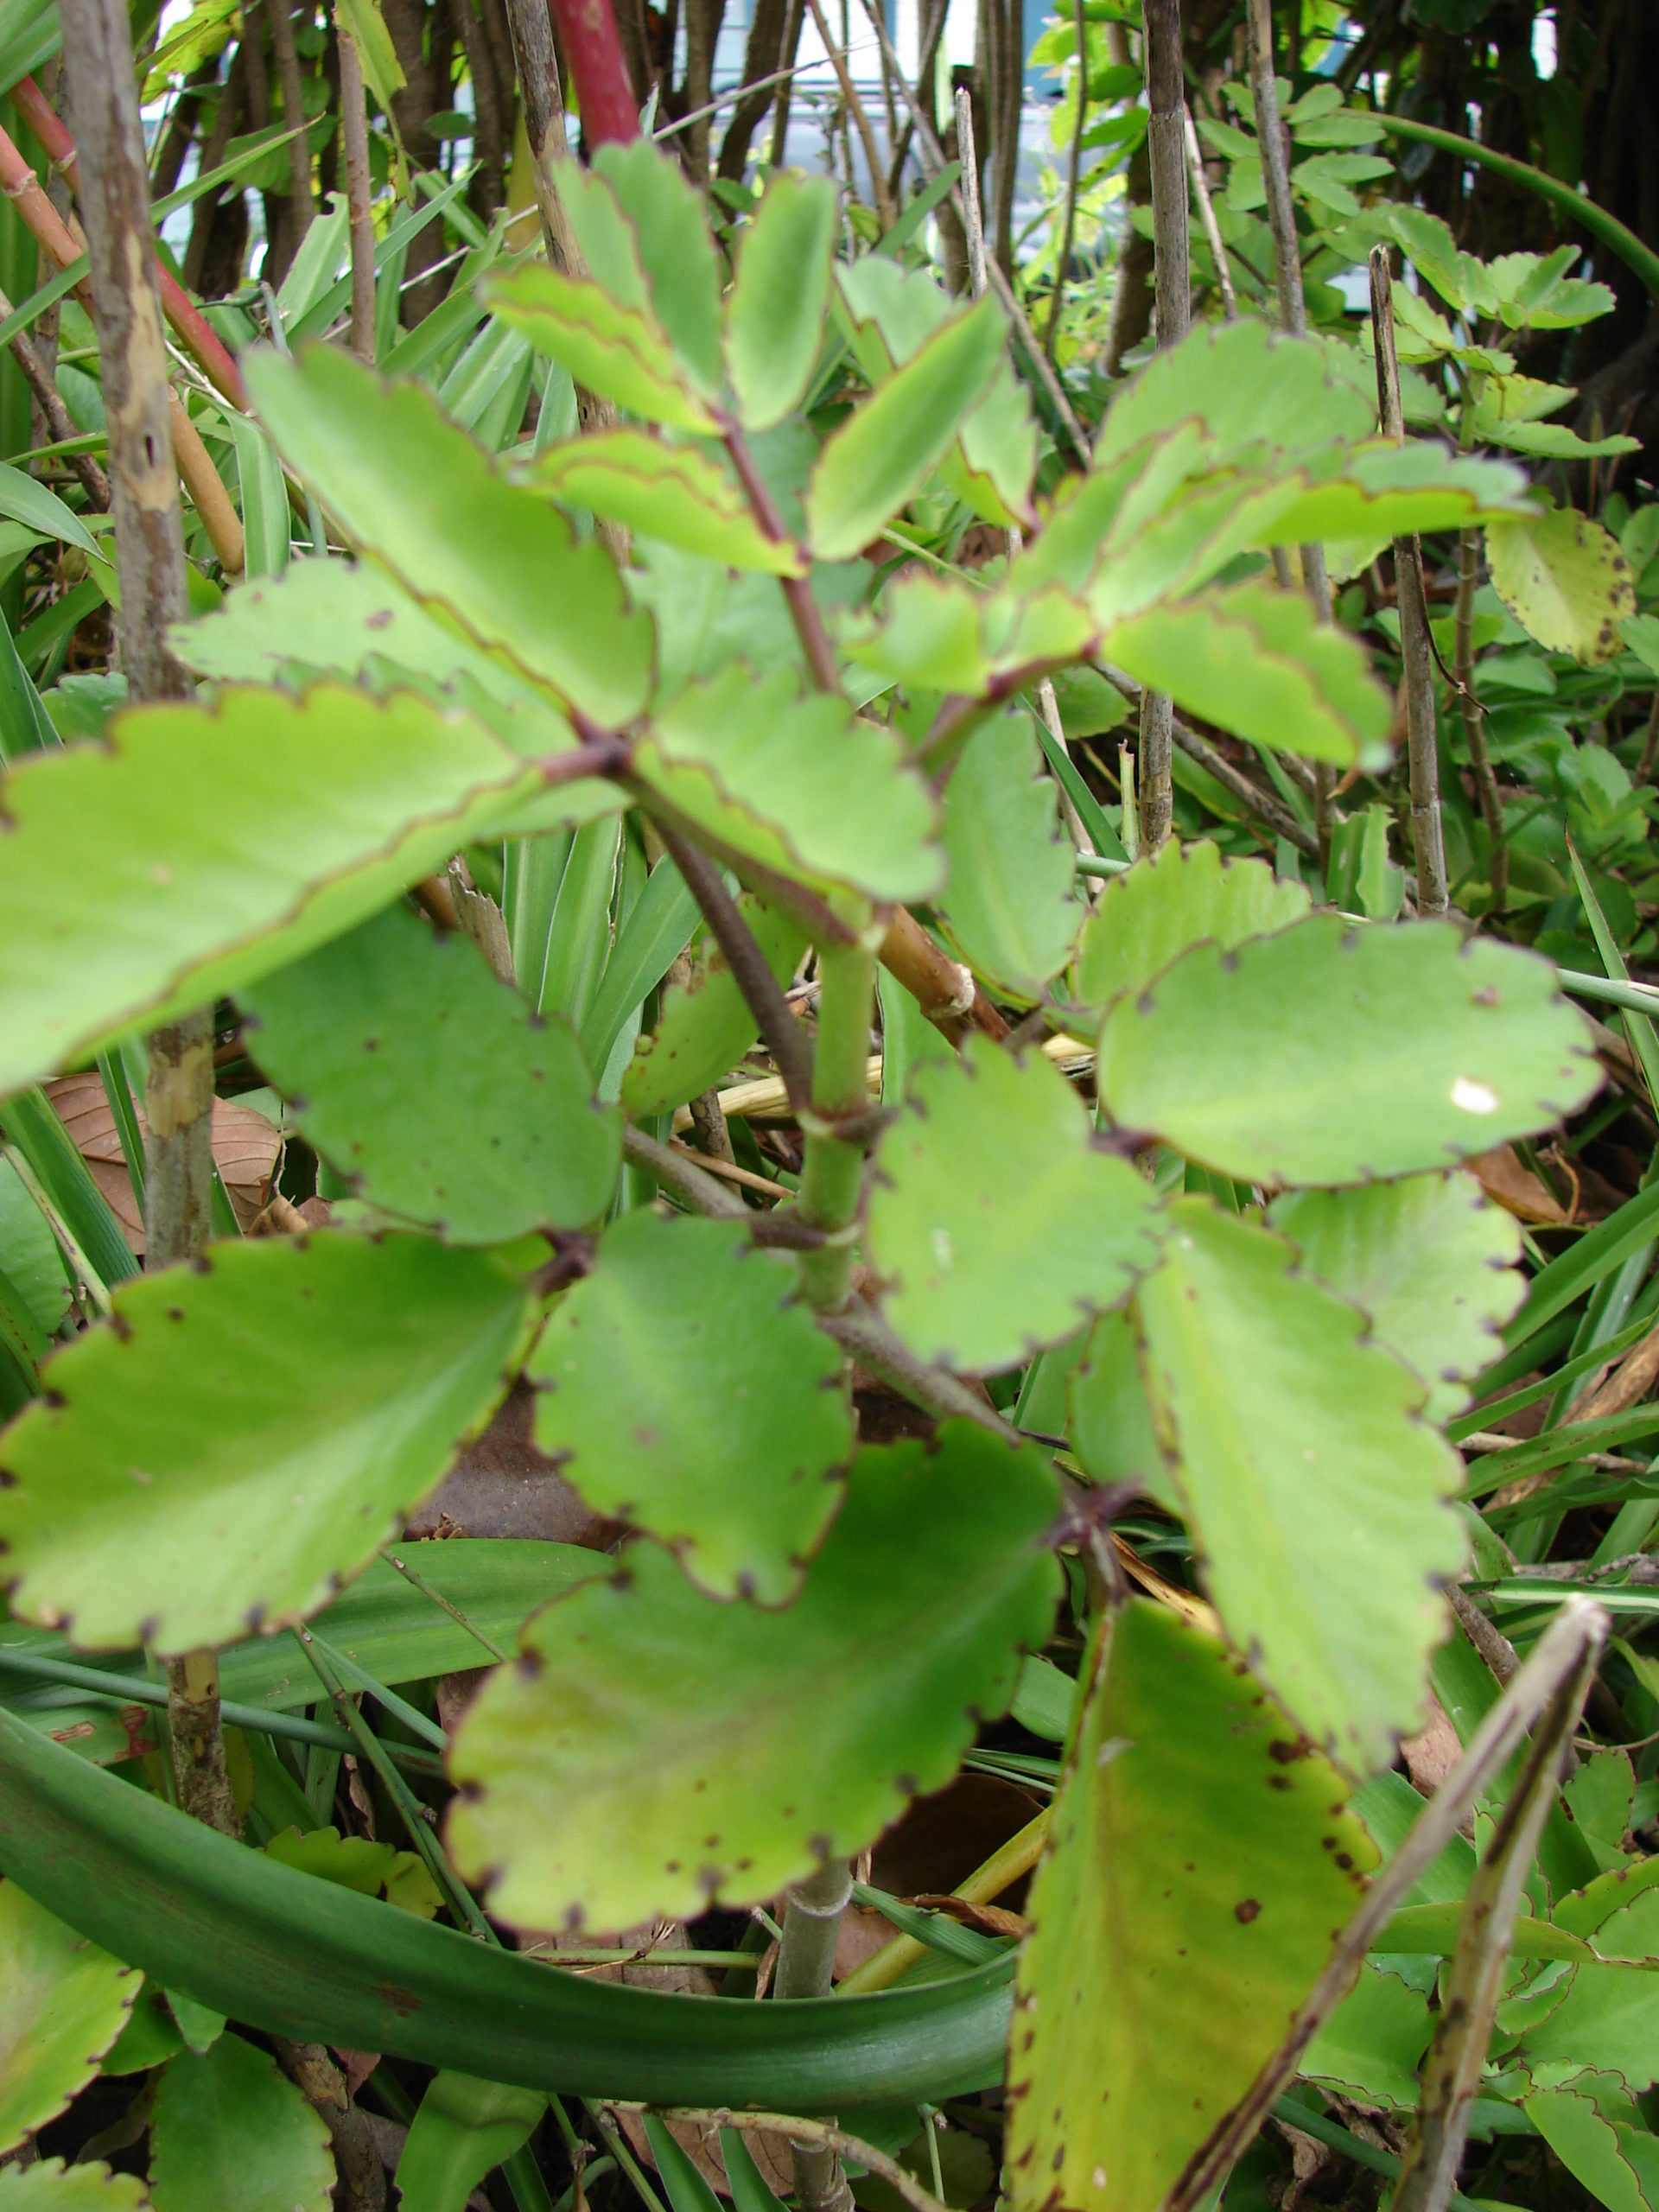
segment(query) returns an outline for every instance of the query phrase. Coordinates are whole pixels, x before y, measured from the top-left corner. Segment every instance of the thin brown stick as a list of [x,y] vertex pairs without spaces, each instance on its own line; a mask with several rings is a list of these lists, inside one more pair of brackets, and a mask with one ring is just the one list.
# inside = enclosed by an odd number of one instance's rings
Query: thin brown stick
[[1190,111],[1184,109],[1184,139],[1193,195],[1198,207],[1200,221],[1211,254],[1223,301],[1224,318],[1230,322],[1237,318],[1239,306],[1205,170],[1203,154]]
[[712,862],[673,826],[658,821],[657,825],[665,848],[693,896],[753,1019],[792,1104],[800,1112],[809,1108],[811,1090],[812,1055],[810,1046],[768,963]]
[[[988,274],[989,285],[1012,321],[1072,448],[1086,467],[1091,455],[1089,440],[1005,273],[993,259]],[[947,166],[946,158],[918,93],[899,60],[876,0],[861,0],[910,113],[926,173],[931,179],[938,177]],[[952,190],[951,200],[960,219],[963,212],[960,188]]]
[[775,2113],[718,2109],[664,2108],[663,2117],[694,2121],[717,2128],[729,2126],[741,2132],[779,2134],[798,2142],[818,2145],[847,2156],[890,2183],[914,2212],[946,2212],[946,2208],[926,2190],[906,2168],[869,2143],[831,2123]]
[[[1252,95],[1268,202],[1281,324],[1287,334],[1300,339],[1307,334],[1302,269],[1288,170],[1287,135],[1279,115],[1272,19],[1272,0],[1247,0]],[[1322,762],[1313,771],[1317,856],[1322,869],[1328,867],[1334,809],[1335,771]],[[1331,593],[1323,545],[1310,543],[1300,549],[1304,588],[1320,623],[1332,620]]]
[[[1449,899],[1440,785],[1434,660],[1430,634],[1421,543],[1414,535],[1395,538],[1394,551],[1402,658],[1410,798],[1410,819],[1420,911],[1430,916],[1446,913]],[[1370,284],[1381,428],[1385,435],[1403,443],[1404,428],[1394,326],[1389,249],[1379,245],[1370,254]]]
[[1603,1614],[1599,1631],[1586,1633],[1578,1658],[1549,1703],[1488,1845],[1464,1897],[1455,1950],[1444,1980],[1435,2037],[1426,2065],[1421,2098],[1394,2196],[1395,2212],[1445,2212],[1458,2172],[1502,1991],[1515,1922],[1542,1827],[1554,1797],[1561,1765],[1596,1673],[1608,1624]]
[[[82,434],[68,411],[51,373],[26,334],[20,332],[11,341],[11,353],[29,386],[51,438],[65,445],[79,439]],[[64,457],[83,486],[92,507],[101,513],[110,507],[111,490],[106,474],[92,454],[69,452]],[[0,291],[0,318],[10,319],[14,311],[12,302]]]
[[[353,39],[336,14],[341,123],[351,260],[351,348],[359,359],[372,365],[375,360],[376,289],[365,94],[360,59]],[[471,0],[461,0],[463,11]]]
[[[1154,292],[1158,346],[1161,352],[1178,345],[1191,327],[1191,265],[1179,0],[1144,0],[1144,46],[1149,116],[1147,137],[1154,230]],[[1173,701],[1166,694],[1149,690],[1143,695],[1140,730],[1139,817],[1141,849],[1155,854],[1173,829]]]
[[870,118],[849,71],[842,45],[832,33],[818,0],[806,0],[812,21],[826,49],[849,114],[857,131],[871,178],[878,216],[884,232],[891,229],[895,219],[895,210]]
[[1074,0],[1074,18],[1077,44],[1077,104],[1070,142],[1063,220],[1044,343],[1045,352],[1051,363],[1054,363],[1059,320],[1074,237],[1081,168],[1083,141],[1086,127],[1088,71],[1086,0]]

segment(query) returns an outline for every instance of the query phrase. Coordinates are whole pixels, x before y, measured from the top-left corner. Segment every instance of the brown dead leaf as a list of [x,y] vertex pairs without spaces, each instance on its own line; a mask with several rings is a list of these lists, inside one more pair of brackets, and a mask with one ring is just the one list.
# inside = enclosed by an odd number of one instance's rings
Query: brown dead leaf
[[[143,1224],[114,1121],[100,1077],[94,1071],[55,1078],[42,1086],[67,1132],[121,1226],[129,1247],[141,1258],[145,1249]],[[282,1134],[264,1114],[233,1101],[213,1102],[212,1131],[214,1160],[240,1227],[248,1230],[265,1205],[282,1150]],[[139,1131],[147,1137],[148,1125],[142,1102],[135,1102]]]
[[1525,1166],[1513,1146],[1504,1145],[1476,1157],[1466,1163],[1486,1196],[1522,1222],[1535,1225],[1563,1226],[1570,1224],[1573,1215],[1560,1205],[1537,1174]]
[[978,1904],[954,1894],[921,1892],[906,1901],[918,1910],[937,1911],[979,1933],[995,1937],[1023,1938],[1027,1924],[1025,1915],[992,1904]]
[[1421,1731],[1401,1743],[1401,1756],[1413,1785],[1424,1796],[1432,1796],[1455,1767],[1462,1753],[1462,1745],[1452,1723],[1438,1700],[1431,1699],[1428,1720]]

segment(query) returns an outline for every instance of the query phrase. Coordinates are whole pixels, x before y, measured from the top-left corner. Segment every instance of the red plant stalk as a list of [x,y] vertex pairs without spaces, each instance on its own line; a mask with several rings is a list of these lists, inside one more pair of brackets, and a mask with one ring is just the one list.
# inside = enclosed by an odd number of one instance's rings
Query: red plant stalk
[[611,0],[552,0],[552,10],[561,46],[570,68],[582,120],[583,143],[588,150],[603,143],[629,143],[639,136],[639,111],[627,71]]
[[[235,361],[200,310],[173,276],[158,252],[157,265],[164,314],[180,339],[215,388],[240,411],[248,408],[247,391]],[[76,146],[67,130],[32,77],[24,76],[10,94],[49,160],[64,176],[79,199]],[[10,181],[3,184],[8,194],[15,196]]]

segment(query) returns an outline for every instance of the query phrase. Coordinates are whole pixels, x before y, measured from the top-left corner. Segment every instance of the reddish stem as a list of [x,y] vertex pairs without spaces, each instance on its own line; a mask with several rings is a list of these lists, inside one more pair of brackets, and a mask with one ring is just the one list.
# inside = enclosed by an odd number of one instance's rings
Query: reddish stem
[[570,67],[581,116],[584,146],[589,150],[604,143],[630,143],[639,136],[639,112],[610,0],[552,0],[552,10],[563,49]]
[[[217,390],[239,410],[246,411],[249,398],[238,368],[216,333],[168,270],[157,252],[157,265],[163,310],[179,338]],[[77,199],[80,198],[76,146],[70,134],[32,77],[24,76],[10,95],[50,161],[66,178]]]

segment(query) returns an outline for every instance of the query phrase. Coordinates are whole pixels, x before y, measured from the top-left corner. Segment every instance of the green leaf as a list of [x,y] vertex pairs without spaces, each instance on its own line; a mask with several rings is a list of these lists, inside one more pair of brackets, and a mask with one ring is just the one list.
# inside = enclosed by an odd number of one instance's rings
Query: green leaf
[[1155,1134],[1216,1171],[1258,1184],[1348,1185],[1444,1167],[1550,1125],[1583,1103],[1600,1082],[1583,1020],[1560,995],[1553,969],[1528,954],[1441,924],[1356,925],[1326,913],[1227,952],[1203,945],[1185,955],[1139,998],[1121,998],[1106,1016],[1096,1074],[1101,1100],[1118,1127]]
[[1014,2212],[1109,2202],[1116,2212],[1160,2212],[1185,2169],[1251,2086],[1329,1959],[1336,1933],[1357,1905],[1376,1853],[1345,1803],[1342,1781],[1262,1694],[1249,1674],[1218,1641],[1147,1600],[1131,1599],[1103,1638],[1053,1815],[1049,1849],[1033,1886],[1011,2036],[1007,2163]]
[[248,358],[247,378],[262,419],[287,461],[322,494],[350,536],[419,601],[444,606],[470,636],[604,725],[623,724],[643,709],[652,673],[650,621],[627,608],[616,570],[599,544],[579,543],[568,520],[544,500],[512,485],[469,435],[447,418],[430,393],[412,383],[387,384],[338,346],[308,346],[298,363],[268,352]]
[[143,2212],[150,2202],[143,2182],[134,2176],[117,2173],[100,2163],[79,2161],[67,2166],[61,2158],[51,2158],[28,2167],[0,2167],[0,2207],[6,2212]]
[[1046,1464],[965,1422],[946,1423],[930,1443],[865,1449],[853,1467],[845,1503],[792,1605],[782,1612],[715,1603],[694,1590],[655,1547],[636,1548],[621,1578],[588,1585],[538,1614],[525,1630],[523,1657],[487,1681],[452,1745],[451,1770],[461,1788],[447,1823],[452,1856],[468,1878],[487,1879],[492,1910],[515,1924],[610,1928],[771,1896],[827,1856],[858,1852],[898,1815],[911,1796],[940,1788],[954,1771],[978,1719],[1001,1713],[1014,1693],[1018,1651],[1044,1641],[1056,1598],[1057,1569],[1043,1542],[1058,1495]]
[[[0,1096],[54,1070],[105,1039],[230,993],[355,924],[474,836],[486,834],[539,790],[539,777],[474,718],[405,694],[379,703],[332,685],[296,698],[272,690],[227,692],[209,709],[158,704],[120,716],[103,745],[29,756],[0,783],[0,804],[10,823],[0,886],[0,934],[9,955],[0,985]],[[181,805],[186,792],[213,793],[212,805]]]
[[705,454],[694,448],[670,447],[645,429],[623,428],[592,432],[541,451],[521,480],[537,490],[727,566],[779,575],[800,575],[805,559],[794,543],[764,535],[737,488]]
[[21,1890],[14,1879],[0,1883],[0,2154],[12,2150],[62,2113],[79,2090],[97,2075],[99,2060],[118,2038],[130,2013],[143,1978],[59,1920]]
[[1505,606],[1537,643],[1591,665],[1612,658],[1619,650],[1619,624],[1637,611],[1628,559],[1604,526],[1571,509],[1554,509],[1520,518],[1489,521],[1486,536],[1492,584]]
[[1148,690],[1166,692],[1184,711],[1242,737],[1313,759],[1343,764],[1376,761],[1389,738],[1392,709],[1387,694],[1371,674],[1363,649],[1350,633],[1319,620],[1306,598],[1248,582],[1179,605],[1162,605],[1111,625],[1107,652]]
[[1462,1411],[1471,1401],[1466,1382],[1490,1363],[1501,1349],[1501,1330],[1524,1296],[1519,1223],[1486,1198],[1471,1176],[1422,1175],[1356,1190],[1286,1193],[1274,1201],[1268,1217],[1272,1226],[1297,1247],[1304,1268],[1367,1314],[1377,1336],[1428,1388],[1425,1417],[1438,1425]]
[[370,1204],[461,1244],[494,1244],[539,1228],[580,1229],[598,1220],[612,1196],[620,1164],[620,1116],[596,1103],[593,1077],[570,1026],[562,1016],[538,1017],[512,986],[495,978],[479,949],[461,934],[436,934],[405,906],[397,906],[245,992],[251,1051],[264,1073],[294,1104],[294,1119],[307,1141]]
[[[1465,526],[1484,517],[1530,512],[1524,474],[1510,464],[1451,454],[1437,442],[1414,441],[1400,446],[1390,440],[1354,448],[1339,448],[1305,467],[1305,489],[1286,485],[1287,499],[1269,526],[1281,543],[1346,539],[1379,541],[1387,537]],[[1274,541],[1259,531],[1254,542],[1264,546]]]
[[1034,1000],[1069,956],[1084,908],[1074,894],[1075,850],[1059,833],[1057,786],[1045,771],[1026,714],[1007,711],[987,722],[970,739],[946,787],[944,837],[950,877],[940,905],[947,928],[964,958],[1007,995]]
[[1425,1995],[1395,1975],[1368,1965],[1308,2046],[1298,2069],[1304,2076],[1366,2104],[1405,2112],[1415,2111],[1421,2093],[1418,2069],[1435,2025]]
[[[721,268],[709,228],[708,201],[692,183],[675,149],[658,147],[648,132],[625,144],[613,143],[596,148],[588,177],[602,180],[631,229],[654,313],[684,371],[704,397],[713,397],[721,389]],[[582,216],[595,197],[592,188],[570,203],[574,226],[582,236]],[[573,160],[561,165],[556,176],[561,194],[582,172]],[[589,258],[602,282],[606,272]]]
[[748,1596],[766,1605],[787,1603],[840,1500],[836,1478],[851,1456],[855,1436],[837,1350],[793,1299],[798,1274],[786,1258],[754,1250],[741,1222],[663,1218],[643,1208],[622,1217],[601,1239],[594,1270],[558,1300],[526,1370],[539,1388],[534,1431],[540,1449],[560,1459],[562,1473],[596,1510],[642,1528],[669,1548],[694,1583],[716,1597]]
[[1072,1332],[1080,1319],[1120,1302],[1158,1253],[1154,1193],[1127,1161],[1094,1149],[1086,1108],[1058,1070],[1036,1052],[1017,1058],[975,1036],[960,1058],[926,1063],[916,1070],[905,1111],[881,1138],[867,1223],[872,1265],[883,1282],[882,1308],[895,1331],[925,1360],[982,1372],[1011,1366]]
[[331,1826],[303,1832],[293,1827],[270,1837],[264,1847],[269,1856],[319,1878],[335,1882],[366,1896],[385,1896],[401,1908],[430,1919],[442,1907],[443,1897],[418,1853],[355,1835],[343,1836]]
[[1628,2139],[1635,2131],[1618,2126],[1599,2110],[1595,2096],[1569,2082],[1537,2092],[1522,2099],[1522,2109],[1560,2162],[1608,2212],[1651,2212],[1652,2159],[1659,2149],[1650,2136],[1645,2138],[1649,2155],[1637,2165],[1628,2154]]
[[526,2143],[546,2109],[546,2097],[533,2091],[447,2071],[439,2073],[425,2089],[397,2167],[400,2212],[464,2212],[472,2194],[494,2170]]
[[1349,1771],[1362,1775],[1392,1760],[1396,1738],[1421,1726],[1428,1655],[1446,1630],[1440,1584],[1463,1564],[1463,1534],[1447,1503],[1460,1484],[1457,1456],[1420,1417],[1423,1389],[1389,1354],[1366,1340],[1363,1316],[1295,1268],[1292,1248],[1256,1225],[1192,1197],[1173,1202],[1163,1264],[1138,1291],[1145,1378],[1157,1427],[1189,1520],[1206,1588],[1229,1635],[1303,1730]]
[[[0,1708],[0,1867],[56,1910],[71,1912],[92,1940],[121,1941],[146,1973],[264,2031],[384,2053],[531,2088],[707,2107],[731,2101],[791,2112],[842,2111],[886,2100],[937,2100],[988,2087],[1001,2078],[1012,1960],[1005,1957],[942,1984],[789,2005],[723,2005],[549,1971],[546,1964],[298,1874],[222,1836],[81,1759]],[[720,1619],[753,1609],[704,1607]]]
[[[453,689],[463,703],[487,702],[491,723],[515,749],[536,755],[574,742],[568,722],[542,688],[457,632],[370,563],[332,556],[294,562],[280,578],[258,580],[231,592],[210,614],[174,626],[170,640],[188,667],[220,682],[279,683],[334,674],[356,679],[383,693],[407,675]],[[613,807],[621,802],[613,788],[595,780],[583,787]],[[575,786],[560,794],[568,804]]]
[[558,363],[578,385],[646,420],[697,435],[713,435],[717,426],[707,408],[689,386],[669,344],[652,318],[619,300],[590,278],[574,278],[543,264],[526,264],[489,280],[486,295],[499,321],[522,333],[538,353]]
[[713,679],[691,684],[658,714],[636,748],[634,769],[643,785],[721,846],[790,878],[858,889],[874,899],[907,901],[928,897],[940,887],[944,861],[934,839],[938,808],[925,781],[907,762],[899,734],[855,715],[843,700],[804,690],[793,670],[781,667],[759,677],[739,662]]
[[1179,425],[1195,423],[1201,440],[1193,466],[1213,467],[1255,446],[1298,454],[1326,444],[1362,442],[1376,433],[1375,403],[1334,368],[1320,343],[1278,336],[1259,320],[1247,319],[1231,323],[1198,325],[1177,345],[1156,354],[1110,408],[1096,448],[1096,466],[1115,460],[1149,439],[1165,437]]
[[[1565,1997],[1552,2014],[1524,2037],[1513,2058],[1530,2071],[1554,2065],[1599,2068],[1623,2075],[1631,2092],[1640,2094],[1659,2079],[1659,1977],[1615,1963],[1576,1966]],[[1659,1957],[1659,1891],[1646,1886],[1627,1903],[1616,1902],[1625,1891],[1620,1876],[1611,1876],[1604,1895],[1616,1903],[1593,1926],[1591,1914],[1573,1914],[1571,1931],[1589,1937],[1605,1959]]]
[[809,537],[815,553],[823,560],[844,559],[860,551],[911,499],[946,453],[968,413],[982,397],[1001,354],[1004,330],[1000,307],[988,297],[941,328],[830,435],[814,465],[804,500]]
[[[756,1038],[756,1023],[718,945],[707,937],[694,951],[690,978],[669,986],[654,1032],[641,1038],[622,1080],[621,1096],[625,1110],[633,1117],[669,1111],[699,1096],[733,1070]],[[789,982],[806,940],[796,924],[747,893],[739,897],[738,907],[779,983]]]
[[1179,1510],[1153,1419],[1141,1373],[1138,1333],[1132,1310],[1103,1313],[1090,1329],[1082,1357],[1068,1377],[1068,1436],[1086,1472],[1099,1485],[1126,1484],[1175,1513]]
[[75,514],[57,494],[22,469],[0,463],[0,516],[16,521],[40,536],[76,546],[95,561],[107,562],[109,556]]
[[740,234],[735,259],[735,280],[726,303],[725,363],[743,427],[753,433],[782,421],[804,399],[822,344],[839,215],[839,195],[833,180],[780,171],[771,175],[753,219]]
[[270,2056],[238,2036],[227,2033],[205,2054],[182,2053],[170,2062],[161,2079],[153,2110],[150,2200],[156,2212],[327,2212],[336,2177],[327,2123]]
[[1309,913],[1312,898],[1301,883],[1277,877],[1264,861],[1224,858],[1212,840],[1172,841],[1107,885],[1084,929],[1078,948],[1073,982],[1076,996],[1088,1007],[1104,1007],[1126,994],[1137,993],[1190,947],[1204,942],[1228,950],[1251,938],[1283,929]]
[[0,1489],[0,1530],[16,1615],[64,1626],[81,1648],[149,1644],[166,1654],[214,1644],[319,1611],[340,1579],[362,1568],[407,1510],[437,1484],[461,1439],[493,1409],[524,1319],[526,1287],[493,1255],[447,1249],[426,1237],[327,1232],[303,1241],[252,1239],[216,1247],[205,1265],[147,1274],[117,1294],[113,1323],[93,1328],[48,1364],[48,1392],[0,1435],[0,1459],[12,1483]]

